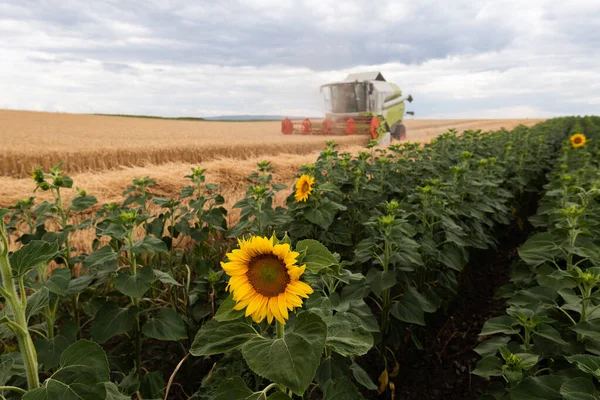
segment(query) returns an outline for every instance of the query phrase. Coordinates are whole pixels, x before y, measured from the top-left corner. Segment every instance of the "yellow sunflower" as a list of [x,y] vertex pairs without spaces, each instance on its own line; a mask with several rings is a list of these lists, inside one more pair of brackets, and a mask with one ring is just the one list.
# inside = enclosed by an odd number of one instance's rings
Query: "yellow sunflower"
[[299,253],[292,251],[289,244],[274,244],[274,238],[254,236],[247,240],[238,240],[240,248],[232,250],[227,256],[229,261],[221,263],[222,268],[230,277],[227,290],[231,292],[236,303],[234,310],[241,310],[246,308],[245,315],[251,316],[254,321],[258,323],[267,318],[270,324],[274,318],[282,324],[289,318],[288,310],[292,312],[294,308],[302,306],[302,298],[306,298],[314,291],[309,285],[299,280],[306,267],[296,265]]
[[570,141],[573,147],[578,148],[576,147],[581,147],[585,145],[586,139],[585,135],[584,135],[580,133],[576,133],[570,137]]
[[296,185],[296,190],[295,197],[296,201],[301,202],[306,202],[311,192],[313,191],[314,177],[307,174],[303,174],[296,182],[295,187]]

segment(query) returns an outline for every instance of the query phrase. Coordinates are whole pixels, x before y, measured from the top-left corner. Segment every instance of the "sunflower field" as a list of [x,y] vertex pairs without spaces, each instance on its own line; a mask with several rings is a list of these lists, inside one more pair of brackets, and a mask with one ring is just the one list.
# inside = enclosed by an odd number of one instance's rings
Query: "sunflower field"
[[[426,144],[404,142],[380,149],[373,142],[358,154],[340,153],[330,141],[314,163],[303,166],[283,208],[274,206],[275,194],[288,188],[273,182],[273,167],[265,160],[248,179],[247,195],[233,206],[240,211],[240,221],[229,227],[219,186],[206,182],[205,169],[192,169],[178,198],[154,197],[151,177],[138,178],[123,193],[123,202],[102,205],[61,171],[61,166],[32,172],[37,191],[49,192],[54,200],[38,202],[34,196],[0,211],[0,295],[4,299],[0,317],[0,399],[201,399],[240,400],[412,398],[407,393],[412,377],[425,371],[411,371],[414,358],[427,358],[431,343],[442,343],[439,358],[461,329],[457,327],[445,342],[439,336],[454,319],[448,316],[468,291],[468,276],[486,268],[486,257],[501,250],[515,254],[508,281],[495,293],[500,309],[486,314],[480,339],[463,351],[473,353],[477,366],[460,372],[486,391],[486,399],[600,399],[600,242],[600,117],[564,117],[526,127],[490,132],[452,130]],[[73,234],[83,230],[95,232],[91,252],[73,246]],[[522,235],[529,235],[525,242],[513,243]]]
[[499,295],[506,299],[506,314],[488,320],[480,334],[488,338],[475,350],[483,357],[474,373],[486,377],[494,376],[503,377],[490,390],[489,399],[533,398],[548,399],[598,399],[600,394],[597,388],[600,369],[600,232],[600,150],[599,141],[600,127],[598,119],[585,118],[575,122],[571,129],[570,142],[565,142],[560,150],[556,163],[548,173],[547,182],[536,215],[531,218],[536,231],[518,250],[520,259],[511,267],[510,283],[499,290]]

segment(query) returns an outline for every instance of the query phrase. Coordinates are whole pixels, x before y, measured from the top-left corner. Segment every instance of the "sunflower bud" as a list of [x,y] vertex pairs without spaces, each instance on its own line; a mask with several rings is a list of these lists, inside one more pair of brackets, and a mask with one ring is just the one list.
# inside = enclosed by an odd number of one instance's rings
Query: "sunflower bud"
[[399,209],[400,205],[396,200],[389,201],[391,202],[386,203],[386,209],[389,214],[395,214],[398,209]]
[[44,174],[43,170],[40,168],[35,168],[33,171],[32,176],[33,180],[37,183],[39,184],[45,181]]
[[209,284],[214,285],[218,284],[220,282],[222,274],[216,272],[211,269],[208,273],[207,279],[209,283]]
[[506,364],[510,366],[517,366],[519,365],[521,361],[519,357],[512,353],[506,357]]
[[420,187],[418,189],[419,192],[424,194],[428,194],[432,193],[432,188],[428,185]]
[[457,165],[452,167],[451,166],[450,170],[453,174],[457,174],[463,170],[460,166]]
[[44,182],[39,183],[39,187],[42,191],[46,191],[50,190],[50,184],[44,181]]
[[565,216],[568,217],[577,217],[581,215],[584,211],[585,209],[582,207],[578,205],[572,205],[561,209],[561,213]]
[[121,218],[122,223],[127,226],[130,226],[134,224],[137,218],[137,211],[133,210],[129,211],[122,211],[120,216]]
[[53,179],[53,185],[57,187],[62,187],[64,182],[63,179],[63,177],[59,176],[58,176]]
[[378,218],[378,222],[379,226],[384,227],[384,228],[389,226],[392,225],[395,219],[393,215],[387,215]]
[[252,194],[257,196],[261,196],[265,194],[267,189],[263,186],[261,185],[257,185],[255,186],[251,186],[250,190]]
[[119,208],[119,205],[116,203],[109,203],[111,204],[106,204],[103,206],[104,210],[109,211],[113,211]]

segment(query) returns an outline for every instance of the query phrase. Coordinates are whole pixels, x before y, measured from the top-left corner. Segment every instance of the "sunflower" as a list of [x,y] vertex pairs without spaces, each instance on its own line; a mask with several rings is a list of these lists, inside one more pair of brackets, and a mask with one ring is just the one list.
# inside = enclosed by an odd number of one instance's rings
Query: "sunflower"
[[295,197],[296,201],[301,202],[305,202],[312,191],[313,191],[314,177],[307,174],[303,174],[296,182],[295,187],[296,185],[296,190]]
[[299,280],[306,267],[296,265],[299,253],[292,251],[289,244],[274,244],[274,238],[254,236],[246,240],[238,240],[240,249],[235,249],[227,255],[229,261],[221,263],[222,268],[230,277],[227,290],[231,292],[236,303],[233,310],[241,310],[246,308],[245,315],[251,316],[254,321],[258,323],[267,318],[270,324],[274,318],[283,325],[289,317],[288,311],[302,306],[302,298],[306,298],[314,291],[309,285]]
[[586,137],[582,134],[580,133],[576,133],[570,137],[570,141],[572,146],[575,147],[575,148],[584,146],[586,141]]

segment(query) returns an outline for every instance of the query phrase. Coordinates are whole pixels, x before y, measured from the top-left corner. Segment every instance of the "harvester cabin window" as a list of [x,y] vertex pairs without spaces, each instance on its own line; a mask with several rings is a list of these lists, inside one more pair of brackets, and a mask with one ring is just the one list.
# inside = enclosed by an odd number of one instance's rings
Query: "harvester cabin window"
[[354,113],[366,111],[366,85],[363,83],[354,83],[350,84],[336,85],[331,87],[331,94],[333,113],[337,113],[341,114],[346,113]]

